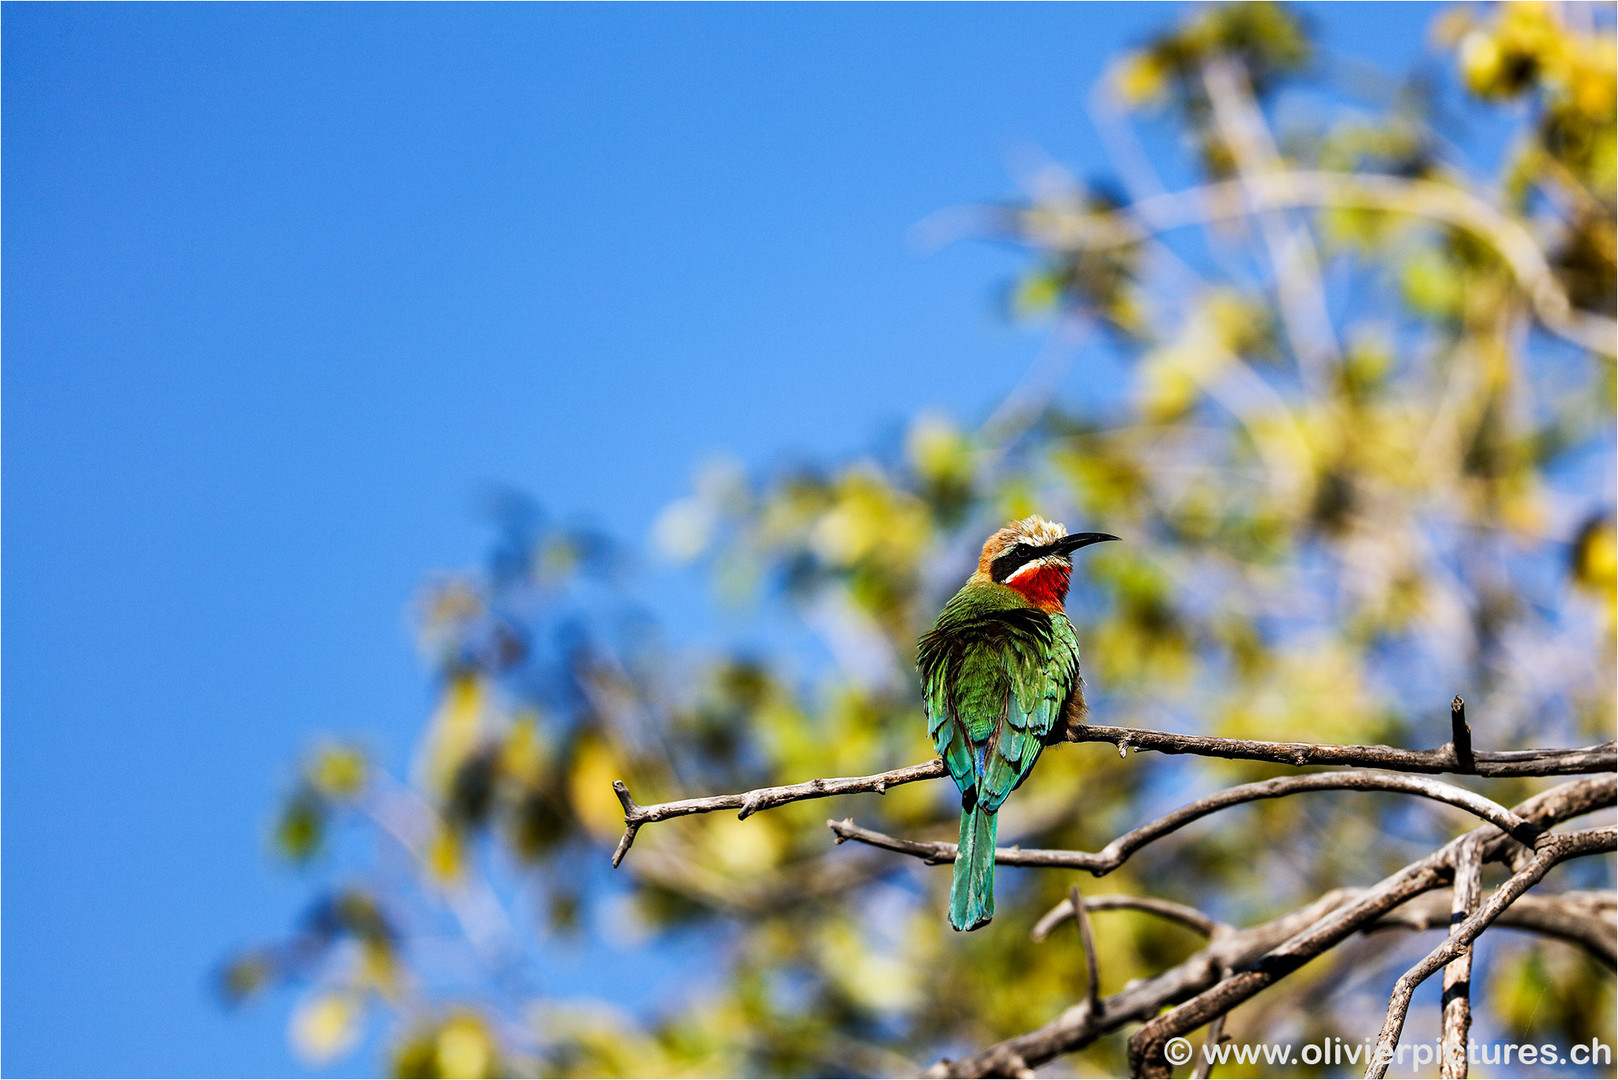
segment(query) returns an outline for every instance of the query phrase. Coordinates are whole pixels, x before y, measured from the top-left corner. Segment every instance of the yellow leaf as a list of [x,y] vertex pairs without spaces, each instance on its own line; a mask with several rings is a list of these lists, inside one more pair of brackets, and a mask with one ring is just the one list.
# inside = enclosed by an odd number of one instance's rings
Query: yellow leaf
[[741,878],[762,873],[773,867],[779,859],[781,846],[778,828],[764,814],[743,821],[730,814],[710,816],[705,823],[704,846],[707,852],[706,859]]
[[1480,29],[1475,29],[1465,35],[1460,46],[1460,63],[1462,72],[1469,89],[1478,94],[1485,95],[1494,91],[1500,70],[1502,58],[1500,47],[1492,36]]
[[1163,65],[1149,53],[1137,52],[1126,57],[1114,67],[1111,78],[1114,88],[1125,103],[1136,106],[1148,103],[1160,97],[1165,87],[1165,82]]
[[427,852],[427,868],[435,880],[445,883],[453,882],[460,877],[464,864],[464,844],[460,835],[453,829],[442,827],[435,833]]
[[908,433],[906,443],[907,456],[917,472],[926,479],[935,482],[971,478],[971,445],[969,439],[947,417],[934,413],[926,413],[916,420]]
[[494,1047],[487,1031],[481,1021],[469,1014],[462,1013],[453,1017],[442,1026],[437,1039],[437,1057],[442,1076],[456,1078],[477,1078],[491,1075],[494,1055]]
[[581,739],[575,751],[570,776],[570,800],[580,820],[591,833],[602,840],[616,840],[623,830],[623,809],[613,789],[613,781],[625,778],[625,771],[610,747],[594,735]]
[[311,785],[323,794],[333,798],[351,797],[359,792],[366,780],[367,764],[364,754],[356,748],[334,744],[321,748],[308,768],[308,778]]
[[499,768],[505,774],[531,783],[537,778],[544,767],[546,755],[545,746],[540,737],[538,726],[538,717],[530,710],[519,715],[507,733],[499,752]]
[[295,1050],[310,1063],[319,1064],[330,1061],[353,1047],[358,1038],[362,1004],[357,996],[347,991],[327,991],[307,999],[298,1006],[291,1019],[291,1038]]
[[362,941],[360,959],[360,978],[364,984],[374,988],[386,998],[392,999],[399,987],[399,964],[391,946],[383,939],[369,939]]
[[432,791],[439,795],[447,793],[460,766],[477,745],[487,694],[483,681],[476,673],[466,672],[452,677],[446,687],[427,740],[427,755],[425,765],[425,779]]

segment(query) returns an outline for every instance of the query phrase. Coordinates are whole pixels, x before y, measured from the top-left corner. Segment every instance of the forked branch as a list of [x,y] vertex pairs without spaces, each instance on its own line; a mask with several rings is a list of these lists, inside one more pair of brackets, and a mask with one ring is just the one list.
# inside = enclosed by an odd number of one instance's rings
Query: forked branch
[[[1437,914],[1405,906],[1414,899],[1453,880],[1464,847],[1468,858],[1507,862],[1514,874],[1436,950],[1403,977],[1393,993],[1380,1047],[1396,1046],[1411,995],[1420,982],[1464,953],[1482,930],[1496,922],[1578,941],[1611,966],[1611,949],[1603,950],[1606,909],[1579,900],[1529,900],[1514,914],[1512,906],[1559,861],[1614,848],[1618,831],[1611,827],[1556,834],[1543,831],[1559,821],[1613,804],[1618,794],[1618,755],[1613,742],[1568,750],[1474,751],[1461,699],[1452,702],[1452,742],[1435,750],[1237,740],[1072,723],[1062,734],[1067,742],[1099,742],[1165,753],[1275,762],[1292,766],[1351,765],[1363,768],[1273,778],[1216,792],[1122,835],[1098,852],[997,848],[998,863],[1110,872],[1141,848],[1209,814],[1243,803],[1312,791],[1357,790],[1410,794],[1463,809],[1487,823],[1368,889],[1339,890],[1273,923],[1239,932],[1189,908],[1146,898],[1102,897],[1079,902],[1085,911],[1130,907],[1168,917],[1211,937],[1209,947],[1178,967],[1102,1000],[1094,991],[1047,1026],[928,1071],[933,1076],[1031,1075],[1034,1067],[1131,1021],[1146,1021],[1130,1041],[1131,1069],[1136,1075],[1167,1076],[1163,1048],[1170,1039],[1219,1020],[1235,1007],[1353,934],[1396,925],[1442,925]],[[613,785],[625,812],[625,832],[612,857],[618,866],[642,825],[681,816],[737,809],[741,818],[788,802],[867,792],[948,775],[941,758],[869,776],[837,778],[640,806],[620,780]],[[1419,774],[1443,772],[1495,777],[1602,773],[1552,788],[1510,809],[1465,789]],[[844,820],[827,822],[840,842],[853,840],[938,863],[955,861],[956,844],[891,837]],[[1034,929],[1036,939],[1076,911],[1072,898],[1045,915]]]
[[[1361,898],[1304,929],[1266,955],[1262,964],[1238,973],[1144,1025],[1130,1040],[1131,1070],[1135,1075],[1165,1077],[1169,1074],[1163,1052],[1169,1039],[1189,1033],[1259,993],[1364,927],[1374,923],[1403,902],[1449,881],[1456,846],[1466,840],[1465,836],[1424,859],[1411,864],[1365,892]],[[1567,834],[1546,848],[1544,837],[1523,873],[1530,873],[1529,867],[1538,867],[1538,873],[1522,887],[1535,883],[1551,865],[1573,856],[1611,849],[1611,828]],[[1440,955],[1439,968],[1456,954],[1446,951],[1460,939],[1458,934],[1432,955]],[[1506,895],[1504,905],[1521,892]],[[1494,857],[1509,857],[1502,849]]]
[[1536,843],[1533,857],[1510,878],[1496,889],[1478,911],[1459,925],[1448,938],[1398,980],[1393,991],[1375,1052],[1366,1073],[1367,1080],[1377,1080],[1384,1076],[1398,1042],[1415,989],[1431,975],[1462,955],[1483,931],[1554,866],[1570,858],[1618,850],[1618,827],[1607,826],[1563,834],[1547,833]]
[[[1355,932],[1428,923],[1425,911],[1407,916],[1403,902],[1447,882],[1449,847],[1409,866],[1370,889],[1336,889],[1303,908],[1261,926],[1220,934],[1204,949],[1176,967],[1132,984],[1120,993],[1104,999],[1094,1012],[1075,1005],[1042,1027],[952,1061],[940,1061],[923,1075],[937,1077],[972,1077],[1008,1075],[1005,1064],[1013,1059],[1024,1067],[1036,1067],[1133,1022],[1150,1021],[1170,1005],[1197,1003],[1198,1021],[1182,1027],[1194,1014],[1174,1010],[1158,1019],[1176,1017],[1171,1028],[1159,1030],[1163,1041],[1198,1028],[1246,999],[1243,977],[1297,957],[1298,964],[1329,947],[1321,931],[1333,926],[1342,930],[1331,944]],[[1610,775],[1569,781],[1512,807],[1512,812],[1541,829],[1613,804],[1618,794],[1618,779]],[[1484,861],[1507,861],[1523,850],[1521,845],[1489,825],[1466,835],[1482,838]],[[1604,894],[1567,894],[1567,903],[1591,912],[1604,911]],[[1540,923],[1560,920],[1518,920],[1512,907],[1500,922],[1566,937],[1565,929],[1542,931]],[[1545,899],[1544,906],[1564,907],[1559,897]],[[1339,926],[1337,918],[1346,912],[1350,916]],[[1302,937],[1303,947],[1287,945]],[[1447,922],[1447,896],[1442,904]]]

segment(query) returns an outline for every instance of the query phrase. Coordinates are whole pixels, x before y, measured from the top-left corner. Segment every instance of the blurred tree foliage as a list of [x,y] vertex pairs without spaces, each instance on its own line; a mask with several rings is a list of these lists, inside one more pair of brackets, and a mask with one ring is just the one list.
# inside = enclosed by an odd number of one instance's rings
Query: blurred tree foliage
[[[624,551],[603,537],[546,524],[514,499],[486,569],[433,582],[419,603],[420,644],[441,693],[406,783],[348,743],[315,749],[288,797],[275,838],[282,853],[327,882],[294,936],[234,958],[222,980],[237,1000],[288,980],[303,989],[290,1026],[297,1048],[318,1062],[380,1037],[387,1068],[404,1076],[898,1073],[1043,1023],[1082,993],[1083,962],[1067,934],[1035,946],[1027,930],[1069,885],[1059,872],[1003,872],[996,922],[967,937],[946,928],[947,870],[831,845],[824,819],[845,814],[899,835],[954,837],[957,796],[946,782],[735,816],[688,817],[647,829],[616,876],[606,866],[623,821],[610,784],[621,777],[643,802],[879,770],[930,757],[912,664],[914,644],[997,524],[1032,511],[1127,538],[1082,559],[1072,601],[1097,722],[1246,737],[1436,746],[1445,740],[1449,696],[1467,696],[1481,747],[1573,744],[1610,735],[1615,707],[1614,362],[1615,59],[1609,9],[1529,4],[1436,12],[1431,67],[1401,81],[1329,55],[1291,8],[1246,4],[1199,9],[1114,65],[1091,110],[1118,172],[1094,185],[1048,170],[1025,200],[940,220],[1027,249],[1027,270],[1010,291],[1015,316],[1052,321],[1051,344],[1023,385],[977,429],[923,415],[891,454],[758,475],[716,464],[656,524],[661,549],[710,569],[721,595],[788,615],[814,641],[706,657],[668,647],[633,603]],[[1278,914],[1336,885],[1369,882],[1448,836],[1432,813],[1397,799],[1339,793],[1234,810],[1146,851],[1105,888],[1185,901],[1240,923]],[[1109,747],[1067,746],[1050,752],[1003,816],[1002,843],[1093,849],[1144,817],[1218,786],[1274,774],[1263,764],[1116,756]],[[1496,930],[1480,964],[1489,993],[1479,1034],[1614,1040],[1612,981],[1572,951]],[[1236,1038],[1362,1037],[1376,1031],[1393,965],[1420,943],[1386,934],[1348,956],[1323,960],[1231,1018]],[[701,957],[685,991],[649,1012],[577,997],[546,969],[547,948],[602,940],[654,956]],[[1104,992],[1177,961],[1197,947],[1189,934],[1132,912],[1096,915]],[[1088,1048],[1072,1069],[1116,1074],[1124,1067],[1121,1035]],[[1052,393],[1077,355],[1092,397]],[[1561,882],[1605,885],[1609,864],[1559,870]],[[1533,789],[1529,781],[1493,781],[1488,794],[1507,803]],[[1346,981],[1349,959],[1377,976]]]

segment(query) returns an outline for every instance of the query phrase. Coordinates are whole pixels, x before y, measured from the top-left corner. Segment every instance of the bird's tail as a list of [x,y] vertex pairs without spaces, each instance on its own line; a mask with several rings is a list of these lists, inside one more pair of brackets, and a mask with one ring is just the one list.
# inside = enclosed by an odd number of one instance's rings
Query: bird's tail
[[987,924],[992,918],[994,911],[994,879],[997,814],[983,811],[975,801],[971,809],[962,809],[958,854],[954,865],[950,901],[949,919],[952,926],[958,931],[970,931]]

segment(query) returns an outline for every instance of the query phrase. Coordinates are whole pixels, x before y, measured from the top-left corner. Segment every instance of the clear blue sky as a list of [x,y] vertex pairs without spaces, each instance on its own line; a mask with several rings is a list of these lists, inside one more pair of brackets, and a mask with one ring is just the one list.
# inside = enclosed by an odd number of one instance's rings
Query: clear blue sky
[[[905,245],[906,229],[934,209],[1011,192],[1005,163],[1034,145],[1085,175],[1102,161],[1082,100],[1107,58],[1174,15],[1168,5],[608,6],[6,5],[2,8],[3,82],[3,1066],[8,1075],[300,1074],[284,1044],[285,1000],[227,1016],[207,993],[206,975],[227,948],[284,931],[307,892],[266,857],[265,826],[295,754],[319,731],[355,732],[400,758],[430,702],[408,635],[407,604],[425,572],[475,563],[487,539],[473,506],[483,484],[507,483],[637,543],[705,455],[723,448],[756,465],[790,454],[847,455],[923,406],[978,418],[1019,378],[1038,341],[994,315],[991,293],[1011,258],[969,246],[921,260]],[[1331,47],[1397,68],[1418,52],[1430,6],[1311,8]]]

